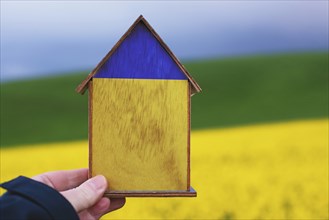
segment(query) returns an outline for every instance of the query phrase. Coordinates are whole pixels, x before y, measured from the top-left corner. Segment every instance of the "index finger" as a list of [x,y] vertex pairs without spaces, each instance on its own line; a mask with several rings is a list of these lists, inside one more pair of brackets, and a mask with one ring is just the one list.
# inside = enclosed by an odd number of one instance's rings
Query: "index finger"
[[83,169],[69,170],[59,171],[55,171],[44,173],[33,177],[31,178],[35,180],[43,183],[59,191],[62,191],[74,188],[78,186],[84,182],[88,179],[88,169],[84,168]]

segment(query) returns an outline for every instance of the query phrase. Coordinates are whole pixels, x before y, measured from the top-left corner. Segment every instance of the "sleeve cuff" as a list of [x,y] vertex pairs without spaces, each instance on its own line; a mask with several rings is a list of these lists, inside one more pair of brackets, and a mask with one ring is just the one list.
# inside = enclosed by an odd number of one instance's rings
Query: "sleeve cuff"
[[59,219],[57,220],[69,219],[78,220],[79,218],[76,212],[73,207],[59,192],[52,188],[42,183],[28,178],[23,176],[20,176],[12,180],[1,184],[0,186],[8,191],[8,192],[16,194],[26,198],[32,201],[37,204],[49,213],[52,219]]

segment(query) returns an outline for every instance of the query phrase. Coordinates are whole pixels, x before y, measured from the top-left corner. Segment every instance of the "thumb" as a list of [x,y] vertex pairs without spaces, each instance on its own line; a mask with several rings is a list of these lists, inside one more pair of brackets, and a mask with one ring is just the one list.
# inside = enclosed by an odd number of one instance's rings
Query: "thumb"
[[70,202],[76,211],[77,212],[79,212],[83,210],[91,207],[96,204],[97,201],[102,197],[104,193],[107,188],[107,182],[104,176],[99,175],[90,179],[83,183],[78,187],[73,189],[62,192],[61,192],[64,197]]

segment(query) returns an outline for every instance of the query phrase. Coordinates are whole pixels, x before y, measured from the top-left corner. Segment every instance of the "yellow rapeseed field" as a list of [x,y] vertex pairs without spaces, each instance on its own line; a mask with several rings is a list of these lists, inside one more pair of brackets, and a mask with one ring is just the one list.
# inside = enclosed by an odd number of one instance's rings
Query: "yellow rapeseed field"
[[[192,133],[192,185],[198,192],[198,198],[128,198],[125,207],[104,217],[104,219],[234,219],[328,219],[328,119],[319,120],[248,126],[236,128],[196,131]],[[88,166],[88,144],[86,140],[78,142],[49,144],[33,146],[23,146],[15,148],[1,150],[1,181],[5,181],[20,175],[32,176],[39,173],[53,170],[70,169]]]

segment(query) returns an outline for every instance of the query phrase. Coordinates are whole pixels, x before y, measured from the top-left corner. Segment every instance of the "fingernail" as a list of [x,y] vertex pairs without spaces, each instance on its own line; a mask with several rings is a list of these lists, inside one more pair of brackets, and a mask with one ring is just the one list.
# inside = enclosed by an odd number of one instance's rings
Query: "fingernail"
[[97,191],[98,190],[102,190],[107,187],[107,181],[105,177],[101,175],[98,175],[92,178],[91,179],[91,183]]

